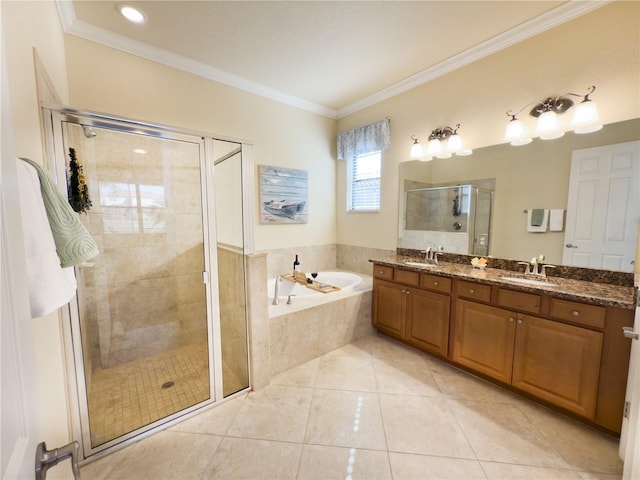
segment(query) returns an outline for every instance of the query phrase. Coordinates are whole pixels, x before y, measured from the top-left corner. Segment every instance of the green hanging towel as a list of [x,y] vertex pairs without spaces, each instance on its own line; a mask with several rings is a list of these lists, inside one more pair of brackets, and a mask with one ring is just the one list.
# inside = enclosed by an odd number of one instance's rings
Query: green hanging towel
[[532,210],[531,219],[531,225],[534,226],[541,226],[543,222],[544,218],[544,209],[534,209]]
[[99,251],[95,242],[67,201],[58,190],[55,183],[46,170],[37,163],[29,159],[20,158],[36,169],[40,182],[40,186],[47,215],[60,263],[62,268],[78,265],[98,255]]

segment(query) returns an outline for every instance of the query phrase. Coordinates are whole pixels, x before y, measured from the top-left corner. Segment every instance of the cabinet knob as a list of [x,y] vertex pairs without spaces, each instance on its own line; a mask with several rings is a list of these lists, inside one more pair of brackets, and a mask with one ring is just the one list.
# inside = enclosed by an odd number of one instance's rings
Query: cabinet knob
[[572,316],[577,317],[580,315],[580,312],[576,310],[573,310],[572,312]]
[[472,294],[476,293],[475,292],[475,290],[473,289],[469,289],[469,293]]
[[380,275],[384,274],[384,272],[385,271],[381,270],[379,272]]
[[438,281],[434,281],[433,284],[434,286],[438,286],[439,284],[439,282]]
[[512,317],[508,317],[508,321],[510,322],[514,322],[514,318]]
[[521,324],[524,322],[520,319],[518,319],[517,322],[517,324]]

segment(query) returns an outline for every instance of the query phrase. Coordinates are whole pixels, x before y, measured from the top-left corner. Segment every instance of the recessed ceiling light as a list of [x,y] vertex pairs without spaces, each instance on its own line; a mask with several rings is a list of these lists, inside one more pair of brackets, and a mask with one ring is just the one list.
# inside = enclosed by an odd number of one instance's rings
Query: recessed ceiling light
[[146,22],[147,16],[144,11],[132,6],[124,4],[119,4],[115,7],[120,13],[124,17],[131,22],[141,24]]

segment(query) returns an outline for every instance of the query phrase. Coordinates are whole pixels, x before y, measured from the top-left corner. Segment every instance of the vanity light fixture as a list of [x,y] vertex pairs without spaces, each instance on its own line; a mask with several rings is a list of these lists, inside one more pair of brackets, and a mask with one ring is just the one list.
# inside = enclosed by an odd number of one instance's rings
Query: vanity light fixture
[[529,144],[533,139],[526,133],[523,123],[516,117],[528,106],[535,104],[529,115],[538,119],[535,134],[544,140],[548,140],[558,138],[564,135],[558,117],[568,111],[575,103],[566,96],[582,97],[583,101],[576,106],[570,126],[575,133],[580,134],[595,132],[602,128],[596,105],[589,97],[595,90],[596,86],[591,86],[586,94],[582,95],[569,92],[561,96],[550,97],[542,101],[529,102],[516,113],[508,109],[507,114],[511,119],[507,125],[504,140],[515,146]]
[[141,24],[146,23],[147,19],[146,13],[142,10],[136,7],[126,4],[117,4],[116,9],[121,15],[129,21],[133,23]]
[[427,151],[425,156],[422,145],[419,143],[419,139],[414,135],[410,136],[413,141],[409,158],[413,160],[417,159],[421,161],[431,161],[434,157],[443,159],[449,158],[454,154],[460,156],[472,155],[472,150],[464,148],[462,139],[458,131],[460,124],[457,124],[455,128],[447,126],[433,130],[428,138]]

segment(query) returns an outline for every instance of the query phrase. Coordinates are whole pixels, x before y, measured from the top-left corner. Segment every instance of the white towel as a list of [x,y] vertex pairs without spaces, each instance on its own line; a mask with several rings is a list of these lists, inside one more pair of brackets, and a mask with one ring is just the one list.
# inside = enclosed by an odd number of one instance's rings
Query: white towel
[[73,267],[61,268],[48,218],[45,209],[38,174],[34,167],[18,159],[17,164],[20,204],[25,250],[31,312],[33,318],[42,317],[68,303],[74,295],[76,290],[76,282]]
[[549,215],[549,209],[544,209],[544,214],[543,219],[541,225],[537,226],[531,224],[531,220],[532,214],[533,209],[528,209],[527,214],[527,232],[546,232],[548,223]]
[[549,230],[552,231],[559,231],[559,232],[563,231],[564,223],[564,209],[551,209],[549,216]]

